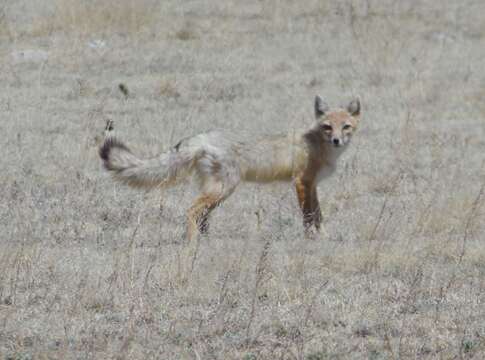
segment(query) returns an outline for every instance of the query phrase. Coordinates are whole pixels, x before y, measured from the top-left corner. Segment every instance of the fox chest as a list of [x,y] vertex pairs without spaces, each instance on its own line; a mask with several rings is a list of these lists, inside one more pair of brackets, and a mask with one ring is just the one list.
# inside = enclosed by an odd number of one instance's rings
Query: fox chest
[[337,159],[345,149],[345,146],[340,148],[336,148],[326,149],[317,153],[309,159],[306,171],[309,177],[310,177],[318,182],[323,179],[330,176],[334,173],[336,169]]
[[332,175],[334,172],[336,168],[335,164],[324,164],[319,170],[316,175],[316,182],[319,182],[324,179]]

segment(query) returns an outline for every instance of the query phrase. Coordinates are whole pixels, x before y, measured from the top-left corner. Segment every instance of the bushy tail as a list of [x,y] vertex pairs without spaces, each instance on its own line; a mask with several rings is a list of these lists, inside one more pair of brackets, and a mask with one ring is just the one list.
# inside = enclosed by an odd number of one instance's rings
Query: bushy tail
[[104,167],[113,174],[114,178],[124,183],[134,187],[150,188],[167,186],[188,175],[191,171],[195,162],[200,154],[196,151],[179,151],[176,149],[163,153],[156,157],[148,159],[140,159],[131,152],[126,145],[114,137],[108,136],[102,145],[99,150],[99,154],[104,163]]

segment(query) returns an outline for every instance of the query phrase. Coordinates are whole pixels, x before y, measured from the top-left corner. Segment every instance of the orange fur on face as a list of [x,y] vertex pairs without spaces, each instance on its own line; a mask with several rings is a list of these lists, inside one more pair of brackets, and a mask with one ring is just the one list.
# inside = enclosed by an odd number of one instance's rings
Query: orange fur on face
[[322,131],[323,136],[326,141],[331,143],[337,140],[339,145],[343,145],[347,144],[351,137],[353,132],[356,128],[359,121],[359,116],[352,116],[348,111],[344,110],[337,110],[321,116],[318,120],[319,125]]

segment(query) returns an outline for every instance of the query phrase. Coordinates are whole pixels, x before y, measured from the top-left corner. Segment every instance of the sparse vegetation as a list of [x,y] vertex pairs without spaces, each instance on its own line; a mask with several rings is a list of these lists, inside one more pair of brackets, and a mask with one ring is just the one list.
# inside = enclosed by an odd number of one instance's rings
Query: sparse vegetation
[[[484,5],[477,1],[448,2],[414,1],[224,1],[140,1],[8,0],[0,6],[0,95],[2,166],[0,184],[0,359],[347,359],[481,359],[485,357],[485,300],[484,193],[485,114],[483,98],[485,44]],[[312,122],[312,100],[318,92],[331,104],[360,94],[363,106],[363,121],[335,176],[319,187],[325,230],[316,240],[305,240],[293,188],[288,184],[241,187],[212,218],[209,237],[200,238],[190,277],[182,272],[188,254],[184,240],[185,210],[194,197],[189,187],[141,194],[112,182],[102,170],[96,150],[107,119],[115,120],[115,129],[138,154],[155,154],[187,135],[218,126],[253,133],[283,131]]]
[[55,32],[61,32],[75,36],[91,36],[95,35],[102,36],[115,33],[128,34],[136,34],[154,26],[159,17],[161,9],[158,1],[150,0],[105,0],[87,1],[65,0],[55,0],[49,3],[55,5],[51,7],[50,12],[43,16],[37,17],[31,31],[33,35],[39,36],[51,34]]
[[176,82],[171,80],[165,79],[164,79],[159,82],[158,96],[163,97],[174,98],[178,98],[182,95],[177,91],[176,85]]
[[194,40],[197,39],[197,35],[195,31],[190,24],[186,24],[186,25],[175,33],[175,38],[182,41]]

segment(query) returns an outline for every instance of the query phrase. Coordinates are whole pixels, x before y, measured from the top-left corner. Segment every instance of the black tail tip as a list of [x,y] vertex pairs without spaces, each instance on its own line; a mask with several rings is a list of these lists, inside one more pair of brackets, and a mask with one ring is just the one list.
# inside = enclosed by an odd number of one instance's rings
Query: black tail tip
[[113,145],[113,138],[111,138],[107,137],[99,149],[99,155],[103,161],[107,162],[109,160],[109,156],[111,149]]
[[99,149],[99,155],[101,158],[105,163],[105,165],[109,162],[109,158],[110,154],[112,148],[119,148],[128,151],[130,150],[120,141],[113,137],[107,137],[104,142]]

